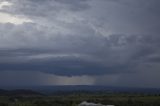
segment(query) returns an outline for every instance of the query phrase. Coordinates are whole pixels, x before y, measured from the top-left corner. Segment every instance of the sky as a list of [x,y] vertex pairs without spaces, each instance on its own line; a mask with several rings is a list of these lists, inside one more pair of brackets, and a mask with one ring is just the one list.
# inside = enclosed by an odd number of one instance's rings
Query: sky
[[160,25],[160,0],[0,0],[0,86],[17,86],[21,85],[25,86],[38,85],[100,85],[124,87],[142,87],[159,88],[160,86],[159,82],[160,78]]

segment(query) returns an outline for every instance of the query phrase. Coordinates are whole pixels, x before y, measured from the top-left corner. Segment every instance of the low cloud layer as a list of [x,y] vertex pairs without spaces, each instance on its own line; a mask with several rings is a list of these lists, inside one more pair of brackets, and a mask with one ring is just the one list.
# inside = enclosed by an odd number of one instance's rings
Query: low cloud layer
[[[154,81],[157,79],[152,78],[160,75],[158,66],[160,62],[160,42],[159,29],[160,25],[159,20],[160,16],[159,12],[160,8],[159,9],[160,2],[156,0],[149,1],[141,0],[88,0],[22,0],[0,0],[0,4],[7,2],[13,5],[0,5],[0,15],[3,19],[0,23],[0,71],[5,72],[18,73],[16,71],[42,73],[64,77],[76,77],[87,76],[92,77],[93,81],[92,84],[121,85],[126,85],[131,82],[135,83],[139,80],[134,79],[134,75],[143,82],[146,82],[145,86],[156,86],[158,82]],[[150,74],[153,83],[153,85],[150,83],[146,84]],[[17,22],[11,21],[11,17],[15,17]],[[105,82],[108,77],[113,83]],[[10,15],[5,21],[5,14]],[[142,75],[147,76],[141,79]],[[101,80],[100,76],[104,76]],[[118,80],[122,82],[117,82]],[[136,86],[141,86],[137,84]]]

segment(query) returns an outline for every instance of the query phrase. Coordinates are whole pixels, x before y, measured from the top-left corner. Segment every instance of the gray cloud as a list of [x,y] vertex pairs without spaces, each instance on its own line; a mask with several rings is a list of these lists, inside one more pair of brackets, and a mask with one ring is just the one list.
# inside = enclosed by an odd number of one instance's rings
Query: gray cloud
[[69,1],[61,0],[44,0],[46,1],[40,0],[29,0],[25,1],[17,0],[6,0],[12,3],[14,4],[10,7],[6,7],[6,9],[0,11],[7,12],[13,14],[15,14],[22,15],[22,14],[28,17],[33,17],[31,18],[40,17],[50,18],[56,16],[58,13],[59,12],[66,10],[67,11],[82,11],[89,8],[90,7],[87,3],[88,0],[67,0]]
[[[150,62],[151,65],[153,63],[146,59],[153,55],[157,55],[159,52],[159,50],[154,50],[160,46],[152,39],[158,39],[151,36],[150,41],[142,41],[148,36],[139,36],[131,35],[133,36],[123,35],[112,35],[107,38],[102,36],[102,38],[95,36],[95,39],[92,35],[92,39],[88,39],[91,37],[85,36],[82,40],[80,36],[75,37],[77,38],[67,36],[67,39],[57,39],[54,44],[50,43],[52,41],[45,41],[52,45],[52,48],[42,48],[32,47],[29,49],[5,50],[1,50],[1,54],[0,69],[3,70],[27,70],[47,72],[56,74],[61,75],[86,75],[84,74],[91,75],[103,74],[128,73],[138,71],[137,67],[140,64],[145,66],[145,62]],[[72,41],[77,43],[72,47]],[[61,48],[60,44],[65,43],[65,44]],[[40,47],[48,47],[45,44]],[[62,49],[64,46],[68,49]]]
[[[0,23],[0,70],[3,71],[39,71],[53,74],[66,76],[85,75],[116,75],[125,74],[129,75],[133,73],[137,73],[143,74],[146,67],[151,66],[150,70],[158,70],[158,67],[153,68],[155,64],[159,64],[160,52],[159,48],[160,44],[159,30],[160,24],[158,20],[160,19],[159,8],[160,2],[156,0],[149,1],[141,0],[113,0],[115,1],[107,0],[44,0],[7,0],[13,3],[13,5],[4,7],[0,11],[20,18],[29,18],[33,22],[26,22],[17,26],[13,23]],[[104,83],[96,81],[98,83]]]

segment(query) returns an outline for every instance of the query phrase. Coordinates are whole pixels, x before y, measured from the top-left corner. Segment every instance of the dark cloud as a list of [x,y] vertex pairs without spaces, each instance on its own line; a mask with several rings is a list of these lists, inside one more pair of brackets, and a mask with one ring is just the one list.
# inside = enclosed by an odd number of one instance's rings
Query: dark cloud
[[84,10],[90,8],[89,4],[85,2],[90,1],[88,0],[66,0],[68,1],[64,0],[56,0],[54,1],[58,2],[69,5],[69,9],[73,10],[74,11],[79,11]]
[[1,72],[0,77],[0,81],[1,87],[4,86],[11,86],[9,87],[14,86],[29,86],[33,85],[31,86],[38,85],[43,85],[42,77],[41,73],[37,72],[25,71],[1,71],[0,74]]
[[[21,24],[17,25],[14,23],[0,23],[0,71],[30,71],[35,72],[40,71],[42,72],[66,76],[85,75],[89,75],[93,76],[98,75],[119,75],[123,74],[127,78],[122,78],[122,80],[127,79],[134,73],[133,77],[140,73],[139,78],[147,71],[146,79],[150,73],[149,70],[160,75],[156,71],[160,68],[154,64],[159,65],[160,51],[160,42],[159,29],[160,25],[159,20],[160,16],[159,12],[160,8],[159,9],[160,2],[156,0],[149,1],[143,0],[78,0],[7,0],[14,5],[3,7],[0,11],[15,17],[24,18],[31,20],[30,22],[25,22]],[[105,83],[101,82],[97,81],[94,83]],[[133,79],[129,80],[133,82]]]
[[[144,62],[148,62],[146,59],[150,57],[151,55],[155,55],[159,53],[158,49],[157,51],[152,48],[158,48],[158,44],[157,46],[154,45],[158,42],[152,41],[154,38],[154,36],[150,36],[150,40],[142,42],[142,38],[144,41],[144,39],[149,36],[140,36],[131,35],[133,36],[123,35],[112,35],[108,38],[104,37],[100,38],[100,37],[95,36],[95,39],[92,35],[92,37],[83,37],[83,39],[80,39],[82,38],[77,36],[77,37],[73,39],[73,37],[63,40],[65,39],[57,39],[57,43],[53,44],[59,45],[62,43],[67,42],[63,46],[65,45],[67,49],[63,49],[60,45],[57,49],[52,43],[52,48],[19,49],[9,50],[1,50],[1,56],[0,54],[1,59],[0,64],[0,70],[10,70],[15,71],[13,70],[24,71],[28,70],[35,71],[39,71],[56,74],[59,75],[90,75],[112,74],[127,73],[131,73],[135,71],[138,71],[137,67],[140,64],[145,66]],[[74,42],[78,43],[73,45],[75,46],[70,46],[73,42]]]
[[31,60],[26,62],[22,61],[17,62],[13,63],[1,63],[0,66],[0,70],[8,70],[17,71],[15,70],[22,71],[30,70],[33,71],[40,71],[54,74],[61,75],[73,76],[74,75],[95,75],[108,74],[123,73],[127,73],[129,72],[127,68],[129,68],[128,66],[118,65],[115,66],[117,67],[112,66],[102,65],[99,63],[90,62],[76,58],[70,57],[72,58],[64,58],[60,57],[62,58],[55,58],[45,59]]

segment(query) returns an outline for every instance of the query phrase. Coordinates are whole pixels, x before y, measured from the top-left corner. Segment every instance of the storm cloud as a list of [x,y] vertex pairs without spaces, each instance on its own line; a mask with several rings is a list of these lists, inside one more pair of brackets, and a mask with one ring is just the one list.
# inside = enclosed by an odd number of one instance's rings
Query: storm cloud
[[[6,2],[11,3],[11,5],[5,5],[0,8],[0,15],[3,19],[0,23],[0,73],[4,74],[6,72],[16,73],[21,72],[49,74],[53,76],[62,76],[66,78],[71,77],[78,77],[89,76],[91,80],[92,84],[98,84],[123,85],[127,85],[131,82],[137,83],[137,80],[131,79],[131,78],[137,75],[139,80],[141,79],[141,75],[147,76],[141,82],[147,82],[148,76],[149,74],[157,77],[150,82],[155,82],[154,87],[158,83],[154,80],[160,75],[158,71],[160,62],[160,38],[159,34],[160,22],[160,7],[159,9],[160,2],[157,0],[114,0],[0,0],[1,3]],[[4,19],[4,14],[7,14],[8,19],[17,18],[17,22]],[[113,84],[106,81],[107,79],[114,83]],[[152,86],[150,83],[143,86]],[[22,19],[18,24],[19,19]],[[138,84],[134,86],[142,85]]]

